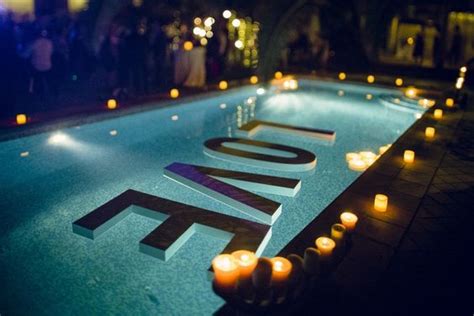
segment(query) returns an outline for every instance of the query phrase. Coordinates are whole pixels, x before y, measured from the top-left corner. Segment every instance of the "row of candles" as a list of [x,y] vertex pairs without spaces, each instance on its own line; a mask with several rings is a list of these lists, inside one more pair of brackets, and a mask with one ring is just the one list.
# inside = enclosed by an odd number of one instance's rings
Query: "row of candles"
[[285,285],[290,279],[294,264],[298,264],[303,267],[304,271],[310,273],[316,269],[319,262],[329,262],[332,258],[335,248],[342,244],[345,232],[350,233],[355,229],[358,218],[356,215],[350,212],[343,212],[340,216],[341,223],[333,224],[331,231],[331,237],[320,236],[315,241],[316,248],[312,247],[307,248],[303,258],[295,255],[291,255],[286,258],[282,257],[266,258],[258,258],[253,252],[245,250],[239,250],[229,254],[221,254],[214,258],[212,262],[212,266],[214,273],[214,284],[220,292],[230,293],[234,292],[239,284],[251,282],[254,287],[264,289],[273,286],[279,287]]

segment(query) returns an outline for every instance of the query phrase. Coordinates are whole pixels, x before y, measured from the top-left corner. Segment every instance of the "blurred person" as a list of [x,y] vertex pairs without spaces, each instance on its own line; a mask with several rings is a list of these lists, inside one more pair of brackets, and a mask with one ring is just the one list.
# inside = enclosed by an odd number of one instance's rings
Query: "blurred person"
[[463,39],[461,34],[459,25],[456,25],[454,29],[454,33],[452,39],[451,47],[449,51],[449,59],[452,65],[456,66],[459,64],[461,57],[462,49],[462,45]]
[[185,87],[202,88],[205,86],[206,78],[206,48],[200,45],[200,43],[196,40],[194,40],[193,43],[194,46],[189,55],[190,65],[189,71],[186,79],[183,84]]
[[424,35],[424,29],[423,26],[421,31],[416,34],[413,52],[413,58],[416,64],[418,64],[422,65],[423,61],[424,51],[425,42]]
[[45,107],[45,102],[49,99],[50,79],[52,67],[53,43],[48,37],[48,32],[44,29],[30,47],[30,61],[32,69],[32,75],[30,83],[30,92],[38,96],[43,107]]

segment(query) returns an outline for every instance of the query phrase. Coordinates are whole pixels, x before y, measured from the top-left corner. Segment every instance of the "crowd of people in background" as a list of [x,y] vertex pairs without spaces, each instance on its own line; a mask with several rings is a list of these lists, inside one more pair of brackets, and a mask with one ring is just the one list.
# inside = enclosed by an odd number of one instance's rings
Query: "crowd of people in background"
[[[131,98],[166,90],[171,86],[204,87],[206,80],[213,80],[223,73],[227,44],[227,38],[222,27],[215,30],[216,36],[208,41],[206,47],[202,46],[193,37],[187,26],[183,24],[180,28],[179,41],[174,40],[165,33],[165,26],[157,20],[143,15],[132,15],[125,18],[121,17],[113,20],[106,33],[100,37],[97,49],[91,46],[90,34],[81,21],[66,14],[46,16],[33,20],[26,16],[14,19],[13,13],[0,14],[0,59],[1,77],[4,88],[0,97],[3,101],[2,115],[9,115],[22,110],[22,106],[28,106],[28,112],[54,107],[58,96],[66,94],[68,86],[90,85],[91,81],[99,83],[99,97],[104,99],[112,97],[119,99]],[[188,53],[182,46],[188,41],[195,45]],[[180,77],[176,72],[184,72]],[[187,58],[186,62],[177,59]],[[183,64],[188,67],[183,70]]]

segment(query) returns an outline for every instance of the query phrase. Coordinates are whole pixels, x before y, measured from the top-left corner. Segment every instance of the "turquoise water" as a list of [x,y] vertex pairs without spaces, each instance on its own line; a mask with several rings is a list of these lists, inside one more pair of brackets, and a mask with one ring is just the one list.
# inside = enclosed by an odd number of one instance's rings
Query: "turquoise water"
[[[212,293],[207,273],[210,262],[225,246],[227,242],[196,233],[167,263],[138,251],[138,242],[160,223],[133,213],[94,241],[72,233],[71,223],[129,188],[238,217],[254,219],[162,176],[163,168],[174,161],[243,171],[298,178],[302,178],[302,188],[295,198],[266,194],[260,194],[283,203],[283,212],[272,228],[273,234],[263,254],[272,257],[312,220],[360,174],[348,169],[345,159],[346,152],[368,150],[377,151],[380,146],[394,142],[416,119],[413,112],[385,105],[378,100],[379,95],[400,94],[393,90],[347,84],[300,81],[300,89],[294,92],[270,93],[257,97],[255,103],[247,98],[256,96],[255,87],[244,87],[213,98],[204,98],[178,106],[155,110],[61,130],[59,137],[53,132],[0,143],[0,283],[2,287],[0,314],[146,314],[187,315],[210,314],[224,303]],[[317,155],[317,166],[313,172],[290,173],[244,166],[211,158],[203,154],[203,142],[209,138],[235,136],[235,128],[253,118],[307,127],[336,130],[336,141],[332,143],[268,132],[260,132],[255,139],[290,145],[311,151]],[[366,99],[367,92],[373,95],[371,100]]]

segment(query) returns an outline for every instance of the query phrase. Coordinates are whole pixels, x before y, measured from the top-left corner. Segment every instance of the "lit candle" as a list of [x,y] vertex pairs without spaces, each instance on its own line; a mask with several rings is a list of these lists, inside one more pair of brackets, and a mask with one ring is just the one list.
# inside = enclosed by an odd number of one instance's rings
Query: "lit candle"
[[375,82],[375,77],[372,75],[368,75],[367,77],[367,81],[368,83],[372,83]]
[[362,160],[374,160],[376,157],[375,153],[374,153],[370,151],[363,151],[359,153],[360,156]]
[[387,210],[388,204],[388,196],[387,196],[383,194],[377,194],[375,195],[374,204],[374,208],[375,210],[380,212],[384,212]]
[[352,152],[348,152],[350,153],[346,153],[346,162],[350,162],[348,161],[355,159],[360,159],[360,155],[358,153]]
[[258,77],[254,75],[250,77],[250,83],[253,84],[257,84],[258,82]]
[[346,79],[346,74],[344,72],[340,72],[338,75],[339,80],[341,80],[341,81]]
[[340,244],[344,239],[344,235],[346,231],[346,227],[344,225],[340,224],[333,224],[331,228],[331,238],[337,243],[335,244]]
[[410,98],[414,98],[416,96],[416,92],[417,93],[415,88],[411,87],[409,87],[405,92],[405,96]]
[[242,278],[246,278],[250,277],[255,268],[257,264],[258,260],[257,256],[252,252],[245,250],[240,250],[232,252],[232,255],[235,259],[238,265],[239,265],[240,273],[240,277]]
[[355,229],[357,221],[358,221],[358,217],[354,214],[350,212],[344,212],[340,215],[340,219],[342,223],[346,228],[347,232],[351,232]]
[[114,99],[109,99],[107,102],[107,108],[110,110],[112,110],[117,108],[117,101]]
[[218,85],[220,90],[225,90],[228,88],[228,84],[227,81],[223,81],[225,80],[221,81],[220,81]]
[[17,114],[16,117],[16,123],[19,125],[23,125],[27,123],[27,116],[24,114]]
[[405,150],[404,153],[404,162],[407,163],[413,163],[415,158],[415,152],[412,150]]
[[274,75],[275,79],[276,79],[278,80],[282,78],[283,76],[282,72],[278,71],[277,72],[276,71]]
[[223,290],[231,290],[235,288],[239,275],[239,266],[233,256],[228,254],[223,254],[216,256],[212,262],[212,266],[214,271],[215,281],[216,286]]
[[436,109],[434,112],[434,118],[437,119],[441,119],[443,115],[443,113],[442,109]]
[[401,78],[397,78],[395,81],[396,86],[402,86],[403,84],[403,79]]
[[446,98],[445,105],[448,107],[452,107],[454,106],[454,102],[453,98]]
[[174,99],[179,97],[179,90],[175,88],[174,88],[170,90],[170,97]]
[[316,239],[315,243],[317,248],[320,252],[322,257],[326,258],[331,256],[332,253],[336,245],[335,241],[333,239],[326,237],[320,237]]
[[292,269],[292,265],[290,261],[287,259],[283,257],[275,257],[269,260],[273,261],[272,262],[272,282],[276,283],[280,283],[284,282],[288,280],[288,277]]
[[433,138],[435,134],[435,128],[433,127],[426,127],[425,132],[426,139],[427,138]]

